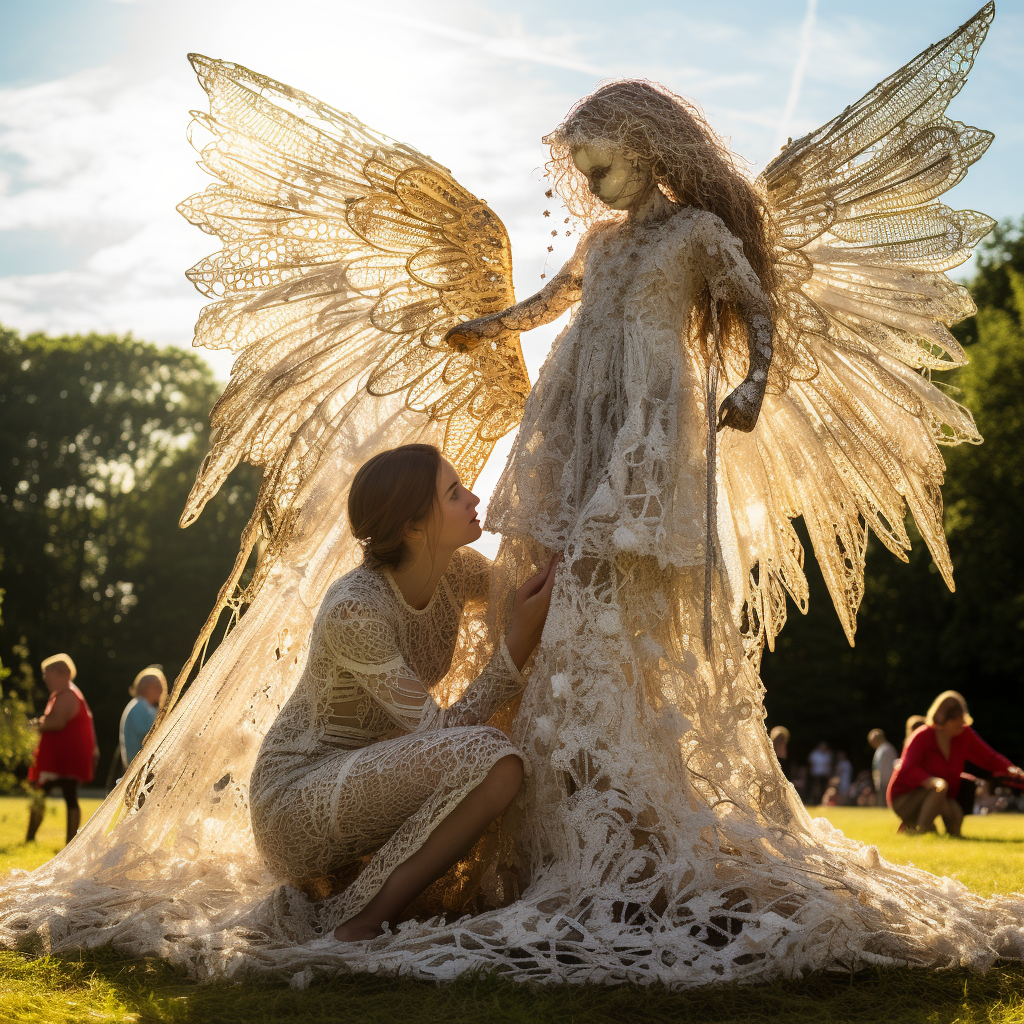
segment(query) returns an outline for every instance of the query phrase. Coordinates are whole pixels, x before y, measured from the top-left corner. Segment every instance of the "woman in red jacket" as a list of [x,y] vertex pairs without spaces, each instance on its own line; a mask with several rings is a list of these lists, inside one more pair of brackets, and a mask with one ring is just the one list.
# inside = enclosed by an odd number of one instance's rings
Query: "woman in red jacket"
[[960,836],[963,813],[956,800],[966,759],[996,774],[1024,778],[1024,772],[986,744],[971,727],[972,720],[963,697],[955,691],[945,691],[931,704],[923,725],[916,729],[906,744],[900,761],[890,780],[887,793],[888,802],[910,832],[935,831],[935,818],[941,816],[949,835]]
[[70,656],[62,653],[45,659],[41,664],[43,679],[50,694],[44,713],[36,723],[41,735],[29,773],[29,779],[40,791],[39,799],[32,803],[26,841],[31,843],[43,821],[46,797],[54,787],[60,789],[65,800],[67,815],[66,841],[70,842],[78,831],[81,815],[78,799],[78,784],[92,782],[95,763],[99,753],[96,743],[92,714],[82,693],[74,683],[76,668]]

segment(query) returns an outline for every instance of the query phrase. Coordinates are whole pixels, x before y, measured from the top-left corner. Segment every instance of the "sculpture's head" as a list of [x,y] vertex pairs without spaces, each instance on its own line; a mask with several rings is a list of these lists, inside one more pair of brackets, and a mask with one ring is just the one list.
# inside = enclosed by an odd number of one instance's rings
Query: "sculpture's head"
[[[550,147],[551,158],[546,168],[555,188],[573,215],[588,226],[601,219],[620,218],[631,206],[644,201],[656,187],[670,203],[715,213],[743,244],[745,255],[774,304],[780,285],[774,257],[774,226],[763,195],[741,168],[736,158],[710,127],[697,107],[656,83],[639,80],[611,81],[578,103],[554,132],[543,139]],[[712,322],[710,293],[699,296],[695,331],[698,337],[707,337]],[[746,335],[728,306],[718,311],[723,330],[737,334],[740,351],[746,350],[740,339]]]
[[625,210],[654,182],[671,202],[717,211],[719,207],[733,205],[752,192],[752,186],[739,169],[734,156],[708,125],[698,108],[658,84],[639,80],[626,80],[608,83],[578,103],[557,129],[543,140],[551,147],[550,169],[556,188],[574,214],[589,223],[613,210]]

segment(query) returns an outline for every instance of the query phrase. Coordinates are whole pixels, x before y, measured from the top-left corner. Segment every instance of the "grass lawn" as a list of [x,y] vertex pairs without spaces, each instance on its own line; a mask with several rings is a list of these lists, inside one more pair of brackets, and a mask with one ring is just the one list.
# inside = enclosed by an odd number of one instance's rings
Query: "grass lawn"
[[896,818],[888,809],[857,808],[811,808],[812,817],[825,816],[849,837],[877,846],[887,860],[900,864],[910,864],[936,874],[955,878],[977,893],[986,896],[1003,893],[1024,892],[1024,815],[1010,814],[965,817],[962,832],[967,841],[954,839],[938,833],[915,836],[895,833]]
[[[1024,965],[999,965],[981,977],[962,971],[867,970],[852,977],[819,975],[802,981],[743,987],[731,986],[676,993],[649,987],[560,987],[534,990],[492,977],[465,977],[447,986],[363,975],[316,983],[301,993],[282,983],[250,982],[241,984],[195,986],[160,961],[129,961],[102,950],[79,960],[0,953],[0,1021],[33,1024],[79,1024],[83,1022],[175,1022],[259,1024],[272,1021],[408,1024],[565,1022],[569,1024],[706,1024],[752,1024],[769,1021],[785,1024],[1016,1024],[1024,1023]],[[963,842],[932,835],[911,838],[895,835],[894,818],[884,809],[829,809],[828,818],[847,835],[877,845],[885,858],[956,877],[982,895],[1024,890],[1024,816],[1012,815],[966,819]],[[0,798],[0,877],[13,867],[37,867],[61,847],[64,825],[62,802],[49,801],[45,823],[35,844],[23,844],[28,802],[15,798]],[[83,801],[83,818],[96,809],[97,801]]]
[[[45,817],[34,842],[30,844],[24,843],[28,821],[28,800],[24,798],[0,797],[0,878],[6,876],[11,869],[31,870],[45,863],[63,848],[66,834],[65,804],[61,798],[47,799]],[[100,800],[79,798],[83,825],[100,805]]]

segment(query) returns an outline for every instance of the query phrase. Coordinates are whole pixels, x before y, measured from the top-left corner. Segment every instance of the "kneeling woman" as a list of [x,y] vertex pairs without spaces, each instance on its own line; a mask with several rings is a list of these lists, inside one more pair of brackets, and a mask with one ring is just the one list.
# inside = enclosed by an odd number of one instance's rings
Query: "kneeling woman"
[[[332,904],[327,918],[339,940],[366,939],[379,933],[384,922],[394,923],[410,902],[461,858],[514,798],[522,782],[522,760],[504,732],[483,724],[526,684],[520,671],[539,641],[549,605],[557,558],[516,592],[512,626],[507,636],[490,646],[482,624],[491,578],[489,560],[465,546],[482,535],[476,512],[479,499],[461,484],[456,470],[429,445],[408,445],[376,456],[358,470],[349,496],[349,524],[364,548],[364,563],[331,585],[315,619],[304,674],[262,744],[250,781],[251,818],[257,846],[277,875],[296,883],[327,875],[372,854],[361,874]],[[458,646],[457,666],[466,666],[485,648],[490,661],[479,665],[460,699],[443,710],[430,693],[450,672]]]
[[1020,781],[1024,773],[1008,759],[988,746],[971,727],[972,720],[963,697],[955,691],[945,691],[936,698],[922,724],[913,733],[905,744],[901,759],[890,779],[887,796],[889,804],[902,820],[901,828],[913,832],[935,831],[935,819],[941,815],[949,835],[960,836],[963,812],[956,800],[960,785],[960,778],[966,760],[998,775],[1006,775]]

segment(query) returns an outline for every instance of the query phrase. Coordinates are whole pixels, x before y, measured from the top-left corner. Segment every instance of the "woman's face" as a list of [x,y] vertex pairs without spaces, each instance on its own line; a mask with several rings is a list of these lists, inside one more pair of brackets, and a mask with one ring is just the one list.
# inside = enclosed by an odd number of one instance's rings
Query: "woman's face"
[[948,736],[952,738],[961,734],[966,727],[963,714],[964,713],[957,711],[948,712],[945,721],[938,728]]
[[68,685],[71,681],[70,675],[70,671],[64,663],[60,662],[56,662],[47,666],[42,673],[44,682],[49,692],[53,693]]
[[443,550],[454,550],[478,539],[483,533],[476,511],[480,499],[463,485],[455,468],[442,458],[437,475],[437,502],[429,531],[431,547]]
[[585,144],[572,147],[571,153],[575,166],[587,177],[590,191],[609,207],[618,210],[629,209],[647,190],[651,176],[639,167],[637,163],[620,150],[595,144]]

